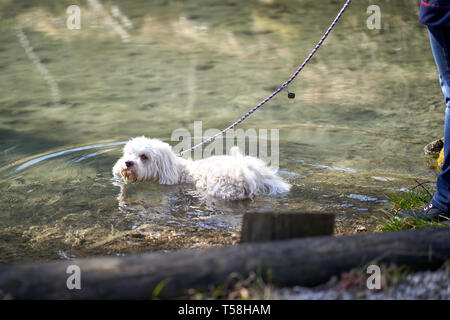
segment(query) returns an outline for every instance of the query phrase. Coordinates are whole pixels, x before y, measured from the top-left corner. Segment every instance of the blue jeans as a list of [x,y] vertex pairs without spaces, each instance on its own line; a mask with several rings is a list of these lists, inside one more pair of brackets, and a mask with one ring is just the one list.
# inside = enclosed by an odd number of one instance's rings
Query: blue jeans
[[437,178],[436,188],[437,190],[432,199],[431,203],[443,212],[450,213],[450,160],[449,156],[450,150],[450,27],[434,27],[428,26],[429,37],[434,58],[438,69],[441,88],[444,95],[446,105],[444,131],[444,160],[442,170]]

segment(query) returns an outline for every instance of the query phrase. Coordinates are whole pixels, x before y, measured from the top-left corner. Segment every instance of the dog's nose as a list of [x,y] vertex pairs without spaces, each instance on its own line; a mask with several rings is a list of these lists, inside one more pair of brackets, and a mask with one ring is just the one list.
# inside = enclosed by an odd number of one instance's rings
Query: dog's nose
[[134,162],[132,161],[126,161],[125,164],[128,169],[130,167],[133,166]]

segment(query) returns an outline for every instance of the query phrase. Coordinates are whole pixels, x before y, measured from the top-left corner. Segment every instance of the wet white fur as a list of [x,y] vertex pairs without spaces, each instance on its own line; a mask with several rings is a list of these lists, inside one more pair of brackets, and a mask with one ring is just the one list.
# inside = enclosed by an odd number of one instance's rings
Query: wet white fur
[[[195,161],[185,159],[175,155],[170,145],[157,139],[150,139],[142,136],[131,139],[124,147],[123,155],[117,162],[113,168],[114,176],[122,178],[125,182],[154,181],[163,184],[169,184],[190,183],[195,184],[196,188],[207,195],[229,200],[250,199],[259,194],[281,194],[289,191],[290,185],[277,175],[276,170],[269,168],[261,159],[242,155],[237,146],[230,149],[231,155],[217,156]],[[133,161],[134,167],[127,169],[125,164],[126,161]],[[148,159],[141,159],[144,154]]]

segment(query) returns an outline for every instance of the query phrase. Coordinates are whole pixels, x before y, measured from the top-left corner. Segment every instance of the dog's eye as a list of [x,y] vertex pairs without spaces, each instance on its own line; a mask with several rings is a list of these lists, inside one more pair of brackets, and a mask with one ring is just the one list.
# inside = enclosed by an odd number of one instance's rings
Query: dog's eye
[[143,154],[141,154],[140,157],[140,159],[144,161],[148,160],[148,159],[147,155]]

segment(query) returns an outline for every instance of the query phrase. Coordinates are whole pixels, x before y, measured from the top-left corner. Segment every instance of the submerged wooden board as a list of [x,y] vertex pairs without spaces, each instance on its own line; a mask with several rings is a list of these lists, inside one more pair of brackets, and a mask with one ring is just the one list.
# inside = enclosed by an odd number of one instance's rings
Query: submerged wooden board
[[[155,253],[121,257],[96,258],[5,266],[0,267],[0,289],[4,295],[8,294],[14,299],[150,299],[155,288],[164,283],[158,297],[163,298],[173,298],[185,295],[188,289],[205,290],[211,285],[223,285],[229,280],[232,272],[245,277],[250,273],[261,269],[264,276],[270,271],[272,281],[280,286],[293,285],[311,286],[325,282],[332,276],[373,261],[392,262],[415,269],[432,268],[439,267],[450,255],[450,229],[444,228],[335,237],[331,236],[246,244],[235,246],[197,250],[185,250],[167,254]],[[81,289],[68,290],[66,283],[69,276],[66,272],[69,265],[78,265],[81,271]]]

